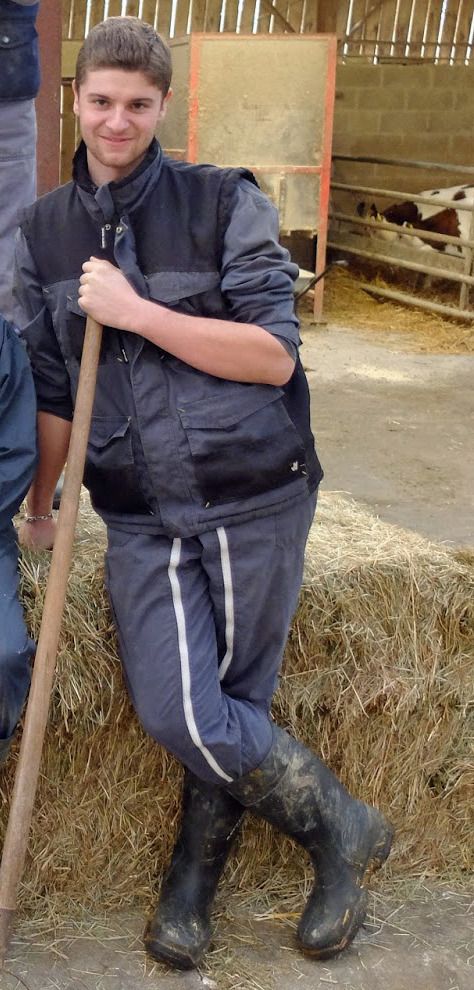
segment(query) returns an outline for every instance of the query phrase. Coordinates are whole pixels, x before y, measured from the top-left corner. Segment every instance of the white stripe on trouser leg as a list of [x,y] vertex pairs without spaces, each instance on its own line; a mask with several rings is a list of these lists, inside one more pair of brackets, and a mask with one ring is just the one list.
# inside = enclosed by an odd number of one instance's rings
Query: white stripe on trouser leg
[[191,682],[185,618],[179,581],[177,570],[180,563],[181,539],[175,537],[173,541],[168,574],[171,586],[173,603],[177,626],[181,672],[183,705],[186,724],[193,743],[200,751],[208,764],[218,776],[227,782],[232,782],[232,778],[227,775],[218,764],[210,752],[203,744],[196,725],[192,704],[191,691]]
[[217,532],[221,554],[221,562],[224,588],[225,604],[225,616],[226,622],[225,631],[226,653],[219,667],[219,679],[222,681],[229,667],[233,657],[235,619],[232,577],[228,544],[226,530],[222,527],[218,527]]

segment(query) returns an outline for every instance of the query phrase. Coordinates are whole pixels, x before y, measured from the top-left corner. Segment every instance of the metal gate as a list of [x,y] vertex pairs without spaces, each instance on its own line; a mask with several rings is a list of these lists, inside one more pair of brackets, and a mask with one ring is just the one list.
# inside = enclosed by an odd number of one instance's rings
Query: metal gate
[[[412,228],[403,227],[403,242],[399,239],[383,243],[383,249],[378,250],[382,243],[380,237],[378,246],[376,233],[390,232],[400,236],[401,226],[379,219],[375,229],[373,220],[361,217],[347,209],[330,209],[330,227],[328,247],[372,261],[376,261],[394,267],[453,281],[459,286],[459,306],[450,306],[404,292],[364,284],[364,289],[375,295],[399,301],[445,315],[474,321],[474,310],[470,308],[469,295],[474,283],[473,267],[474,249],[474,206],[446,200],[440,196],[435,203],[442,208],[454,208],[471,213],[468,238],[450,236]],[[404,167],[434,171],[439,179],[440,173],[458,174],[468,185],[474,178],[474,168],[446,164],[365,156],[333,155],[333,161],[353,162],[354,168],[365,164]],[[332,181],[331,186],[334,198],[341,197],[348,202],[361,194],[374,196],[387,202],[399,200],[433,205],[433,200],[416,193],[361,184]],[[407,246],[407,240],[412,238],[443,244],[455,245],[463,256],[457,257],[432,250],[428,256],[418,248]],[[372,237],[367,231],[371,227]]]

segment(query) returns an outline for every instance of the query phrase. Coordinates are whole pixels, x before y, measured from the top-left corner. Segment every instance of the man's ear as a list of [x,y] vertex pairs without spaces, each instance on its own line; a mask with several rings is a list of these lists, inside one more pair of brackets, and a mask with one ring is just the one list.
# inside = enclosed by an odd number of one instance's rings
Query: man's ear
[[171,88],[170,88],[167,93],[165,97],[163,97],[160,111],[159,116],[159,122],[163,121],[166,116],[168,105],[173,96],[173,92]]
[[79,112],[78,101],[79,95],[79,91],[74,78],[72,81],[72,90],[74,95],[73,110],[74,114],[77,116]]

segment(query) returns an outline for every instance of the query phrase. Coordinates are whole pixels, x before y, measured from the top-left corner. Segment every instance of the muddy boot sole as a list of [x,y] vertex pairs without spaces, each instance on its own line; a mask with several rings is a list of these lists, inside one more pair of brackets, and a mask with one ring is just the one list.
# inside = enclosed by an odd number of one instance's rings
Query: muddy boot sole
[[174,941],[167,939],[164,932],[158,935],[153,933],[150,922],[145,931],[144,938],[144,945],[147,953],[155,960],[180,970],[190,970],[196,968],[201,962],[210,942],[211,932],[204,933],[199,943],[194,945],[186,945],[183,936],[183,929],[176,933],[180,941]]

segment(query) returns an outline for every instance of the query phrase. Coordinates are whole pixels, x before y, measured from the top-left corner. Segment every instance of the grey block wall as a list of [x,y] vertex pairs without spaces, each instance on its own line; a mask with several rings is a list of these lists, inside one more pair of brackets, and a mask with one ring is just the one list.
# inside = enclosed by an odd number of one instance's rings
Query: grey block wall
[[[371,65],[352,62],[348,64],[339,64],[337,68],[333,152],[354,155],[374,155],[474,166],[474,67],[425,64],[413,65]],[[333,175],[334,179],[414,192],[439,185],[446,186],[463,181],[474,181],[460,177],[459,173],[437,174],[407,168],[334,163]]]

